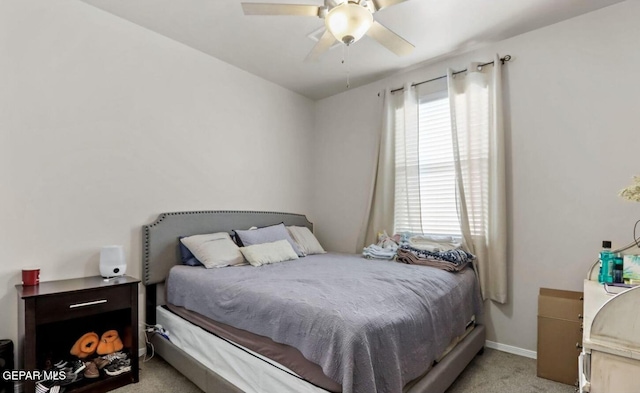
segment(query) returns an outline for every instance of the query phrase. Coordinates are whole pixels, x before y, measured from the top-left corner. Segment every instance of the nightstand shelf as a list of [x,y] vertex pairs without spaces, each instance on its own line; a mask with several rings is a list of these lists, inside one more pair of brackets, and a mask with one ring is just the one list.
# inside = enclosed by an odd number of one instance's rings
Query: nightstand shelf
[[[105,392],[139,380],[138,355],[138,280],[130,277],[120,277],[106,281],[101,276],[46,282],[36,286],[27,286],[17,285],[19,308],[19,363],[22,370],[42,370],[47,368],[47,362],[74,358],[69,351],[77,339],[87,332],[95,332],[99,336],[106,331],[114,329],[118,331],[131,360],[131,371],[115,376],[102,375],[95,379],[86,379],[67,386],[67,392]],[[24,382],[24,391],[29,393],[34,391],[34,382]]]

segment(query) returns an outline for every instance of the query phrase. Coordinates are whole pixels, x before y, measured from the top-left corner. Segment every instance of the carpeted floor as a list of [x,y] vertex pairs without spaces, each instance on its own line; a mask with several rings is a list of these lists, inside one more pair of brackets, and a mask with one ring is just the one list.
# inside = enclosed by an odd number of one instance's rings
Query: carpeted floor
[[[536,377],[536,361],[526,358],[487,348],[482,356],[477,356],[446,393],[574,393],[574,387]],[[119,393],[151,393],[162,392],[201,393],[198,388],[160,358],[155,357],[148,362],[141,363],[140,382],[134,385],[129,385],[113,391]]]
[[574,393],[575,387],[536,377],[536,360],[486,348],[483,355],[477,356],[447,391],[447,393]]

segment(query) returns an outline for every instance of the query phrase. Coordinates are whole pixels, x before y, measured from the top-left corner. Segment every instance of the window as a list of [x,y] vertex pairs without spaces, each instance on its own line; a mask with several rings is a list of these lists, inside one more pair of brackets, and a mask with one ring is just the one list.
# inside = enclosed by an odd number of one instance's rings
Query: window
[[[395,97],[395,149],[396,153],[394,231],[436,235],[461,236],[456,196],[456,177],[451,120],[450,99],[447,91],[440,87],[438,91],[426,94],[416,91],[417,98]],[[481,235],[486,233],[489,187],[489,125],[491,120],[488,115],[489,91],[486,84],[470,84],[466,93],[459,93],[455,97],[459,149],[461,153],[460,168],[464,185],[467,211],[471,235]]]
[[[484,295],[502,303],[507,299],[506,250],[506,212],[504,134],[502,123],[502,89],[499,78],[499,60],[496,56],[494,69],[482,69],[471,63],[466,73],[454,77],[450,69],[446,78],[437,78],[416,87],[404,86],[402,94],[391,94],[385,102],[385,117],[372,213],[367,227],[370,237],[374,225],[390,227],[392,220],[395,232],[458,237],[465,250],[475,255]],[[389,149],[394,149],[395,157],[390,159]],[[389,187],[395,181],[395,189]]]
[[396,180],[395,199],[395,232],[407,232],[428,234],[461,236],[456,204],[455,172],[452,142],[450,109],[447,91],[442,91],[421,96],[414,108],[408,108],[404,105],[396,106],[395,117]]

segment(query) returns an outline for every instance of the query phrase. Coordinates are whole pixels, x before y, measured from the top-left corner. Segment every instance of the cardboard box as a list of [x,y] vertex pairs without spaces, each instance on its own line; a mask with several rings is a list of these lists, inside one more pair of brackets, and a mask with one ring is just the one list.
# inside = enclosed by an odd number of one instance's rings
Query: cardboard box
[[583,309],[583,292],[578,292],[541,288],[538,303],[538,334],[537,357],[537,376],[575,386],[578,378],[578,357],[580,353],[582,342],[582,333],[581,329]]

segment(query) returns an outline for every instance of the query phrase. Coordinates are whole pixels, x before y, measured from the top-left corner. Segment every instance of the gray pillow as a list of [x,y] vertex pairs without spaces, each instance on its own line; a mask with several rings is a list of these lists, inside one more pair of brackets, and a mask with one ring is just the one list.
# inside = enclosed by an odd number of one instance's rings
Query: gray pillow
[[275,242],[281,240],[287,240],[297,255],[301,257],[305,255],[291,237],[283,222],[279,224],[251,230],[234,230],[236,238],[240,240],[242,246],[249,246],[259,244]]

